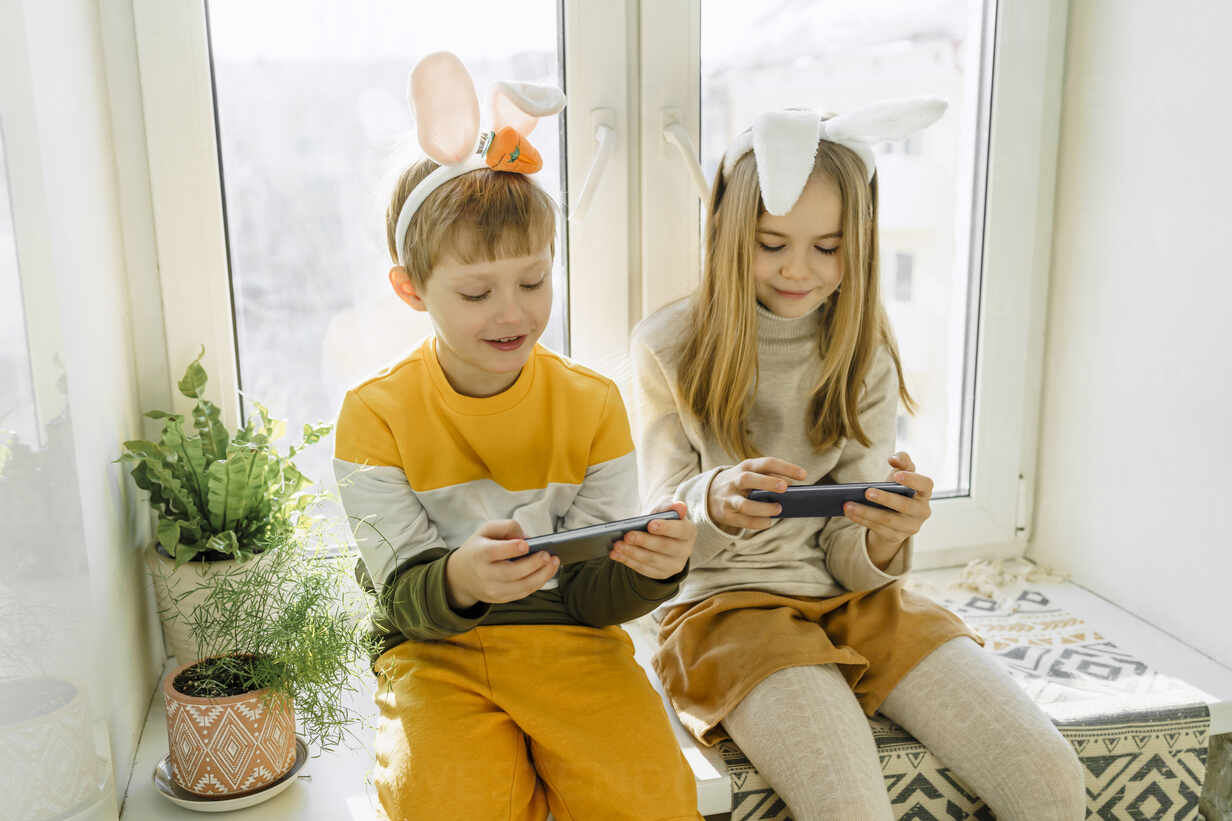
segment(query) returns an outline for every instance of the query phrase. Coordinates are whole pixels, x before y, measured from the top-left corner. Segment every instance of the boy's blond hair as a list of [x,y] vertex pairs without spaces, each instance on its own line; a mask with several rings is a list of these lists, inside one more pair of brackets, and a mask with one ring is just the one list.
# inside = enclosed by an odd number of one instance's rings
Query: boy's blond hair
[[[555,252],[555,205],[547,193],[523,174],[482,169],[464,174],[443,184],[426,199],[411,219],[405,238],[406,269],[415,288],[423,288],[433,268],[446,252],[465,263],[534,254],[546,247]],[[386,215],[387,245],[394,264],[398,264],[399,256],[395,238],[396,223],[403,204],[416,185],[439,166],[430,159],[424,159],[407,168],[399,177]]]
[[[726,178],[721,174],[715,179],[708,208],[703,279],[692,306],[689,337],[683,342],[679,367],[681,393],[687,404],[732,456],[739,459],[761,455],[750,437],[746,421],[755,394],[758,377],[756,291],[752,267],[758,221],[764,209],[754,154],[749,152],[735,162]],[[915,405],[903,382],[901,361],[880,296],[876,235],[877,215],[877,179],[867,180],[864,164],[851,149],[823,139],[819,144],[811,177],[830,179],[838,190],[842,201],[840,263],[843,272],[840,289],[828,298],[817,342],[823,366],[804,420],[812,443],[819,451],[849,437],[867,447],[870,443],[859,421],[857,410],[864,381],[879,346],[886,346],[899,378],[899,395],[909,412]]]

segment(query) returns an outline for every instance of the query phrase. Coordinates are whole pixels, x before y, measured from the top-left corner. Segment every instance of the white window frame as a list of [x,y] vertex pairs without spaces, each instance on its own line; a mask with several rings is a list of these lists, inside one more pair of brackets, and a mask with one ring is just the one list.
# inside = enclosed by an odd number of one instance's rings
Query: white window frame
[[192,401],[181,395],[175,385],[185,367],[205,344],[204,366],[211,379],[211,391],[218,398],[224,424],[235,430],[240,420],[234,325],[204,2],[132,0],[141,86],[167,356],[173,411],[190,414]]
[[[1022,556],[1030,535],[1037,444],[1055,176],[1068,0],[1021,3],[1004,0],[998,4],[991,90],[992,101],[976,347],[972,467],[969,495],[933,501],[933,517],[916,539],[916,568],[951,566],[975,558]],[[642,120],[642,289],[645,314],[695,289],[700,271],[698,243],[679,240],[700,235],[696,192],[677,150],[663,140],[662,121],[675,118],[688,130],[695,146],[700,144],[700,0],[663,0],[642,3],[640,35]]]
[[[699,144],[700,0],[562,0],[565,51],[567,187],[575,202],[595,156],[597,125],[612,128],[613,149],[585,220],[568,223],[570,355],[614,377],[626,388],[629,333],[639,319],[695,287],[700,269],[700,243],[680,239],[700,236],[697,193],[676,149],[662,138],[665,123],[679,122]],[[917,567],[954,565],[971,558],[1022,555],[1029,537],[1033,497],[1062,73],[1068,0],[1016,3],[1002,0],[998,9],[984,229],[974,407],[974,446],[969,496],[935,501],[933,518],[917,539]],[[188,411],[188,402],[173,388],[180,368],[206,343],[206,366],[223,401],[223,421],[234,428],[239,421],[235,338],[204,3],[133,0],[171,388],[177,410]]]
[[591,173],[597,151],[596,130],[602,125],[612,128],[612,155],[595,182],[595,195],[583,219],[568,222],[569,273],[569,356],[615,379],[626,390],[631,381],[627,360],[630,330],[641,317],[641,299],[637,281],[636,174],[640,141],[631,137],[637,125],[636,90],[637,65],[629,59],[627,45],[637,26],[637,0],[563,0],[565,83],[567,96],[565,148],[567,189],[572,204],[576,204]]

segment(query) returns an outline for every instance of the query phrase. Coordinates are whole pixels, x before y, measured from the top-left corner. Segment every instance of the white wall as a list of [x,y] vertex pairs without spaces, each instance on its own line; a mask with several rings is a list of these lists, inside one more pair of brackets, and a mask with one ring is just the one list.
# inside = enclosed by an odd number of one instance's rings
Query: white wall
[[[2,533],[0,560],[7,569],[26,555],[39,556],[42,565],[13,580],[18,604],[30,603],[40,641],[28,644],[26,665],[43,673],[70,679],[87,691],[96,731],[112,764],[118,795],[125,791],[146,712],[164,661],[161,636],[138,549],[149,540],[149,510],[116,460],[124,440],[144,437],[142,410],[166,404],[165,353],[160,375],[157,352],[163,347],[158,293],[138,292],[130,310],[130,267],[135,288],[144,289],[153,275],[152,227],[141,228],[140,213],[149,193],[126,167],[122,184],[116,163],[145,148],[134,65],[129,73],[123,59],[103,57],[104,31],[114,41],[132,38],[131,12],[120,3],[100,3],[89,0],[24,0],[4,4],[4,80],[0,83],[20,280],[25,297],[26,355],[38,389],[38,419],[52,434],[26,458],[41,473],[43,497],[60,500],[39,525]],[[45,504],[31,491],[30,505]]]
[[1227,82],[1232,75],[1232,5],[1223,3],[1074,0],[1071,7],[1060,146],[1037,508],[1031,558],[1071,573],[1075,580],[1230,666],[1232,635],[1227,597],[1232,579],[1232,520],[1227,516],[1232,489],[1232,364],[1228,330],[1232,290],[1232,129]]

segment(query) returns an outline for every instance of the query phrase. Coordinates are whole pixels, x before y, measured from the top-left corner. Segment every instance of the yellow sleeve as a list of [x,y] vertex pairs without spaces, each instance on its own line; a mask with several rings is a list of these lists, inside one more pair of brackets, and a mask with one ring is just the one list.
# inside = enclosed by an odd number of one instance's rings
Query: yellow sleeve
[[335,458],[353,464],[366,464],[376,466],[401,466],[402,462],[394,435],[388,424],[353,390],[346,393],[335,430]]

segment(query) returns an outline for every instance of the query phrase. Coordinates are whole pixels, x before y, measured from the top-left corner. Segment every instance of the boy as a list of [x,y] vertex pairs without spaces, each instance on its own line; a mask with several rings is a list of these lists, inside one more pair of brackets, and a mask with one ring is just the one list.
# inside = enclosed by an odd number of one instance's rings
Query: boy
[[[685,574],[696,531],[678,502],[679,521],[654,521],[649,533],[633,533],[615,545],[610,557],[565,566],[544,552],[527,557],[526,537],[633,515],[637,497],[633,447],[623,403],[613,382],[536,345],[551,312],[555,214],[549,197],[522,174],[484,168],[424,182],[437,165],[425,159],[402,174],[387,216],[393,290],[413,309],[429,313],[436,334],[405,359],[347,393],[337,424],[335,466],[362,558],[359,574],[379,602],[374,627],[384,642],[374,667],[379,679],[376,787],[390,819],[544,819],[549,807],[557,819],[697,819],[694,780],[673,736],[662,703],[633,659],[632,641],[617,625],[642,615],[673,595]],[[423,105],[416,104],[424,144]]]

